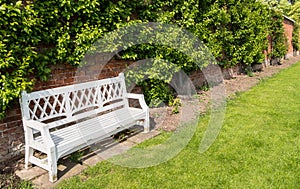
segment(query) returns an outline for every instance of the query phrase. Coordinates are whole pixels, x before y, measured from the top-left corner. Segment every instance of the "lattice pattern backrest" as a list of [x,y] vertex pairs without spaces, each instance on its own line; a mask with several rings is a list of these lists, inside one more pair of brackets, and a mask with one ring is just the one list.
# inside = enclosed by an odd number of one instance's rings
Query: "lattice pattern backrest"
[[125,93],[126,89],[125,88],[124,81],[119,77],[115,77],[117,78],[112,78],[101,80],[86,83],[74,86],[74,89],[69,92],[70,110],[71,108],[72,115],[77,113],[88,108],[101,108],[104,106],[117,100],[123,100],[124,98]]
[[116,82],[110,83],[106,83],[102,84],[99,88],[99,98],[101,99],[102,105],[104,105],[113,101],[117,100],[121,98],[123,98],[124,94],[124,90],[123,88],[122,81],[118,81]]
[[119,74],[121,75],[118,77],[101,80],[78,84],[40,91],[29,93],[23,92],[22,97],[21,103],[22,109],[22,113],[25,118],[34,120],[43,121],[54,119],[59,117],[62,118],[69,118],[76,114],[86,110],[90,108],[92,110],[104,107],[114,103],[114,101],[123,101],[125,105],[125,98],[126,88],[123,74]]
[[45,91],[41,91],[35,92],[28,94],[23,94],[23,101],[25,101],[26,102],[22,104],[23,114],[25,115],[26,119],[29,119],[43,121],[58,117],[65,117],[67,113],[65,93],[59,91],[51,90],[47,90]]
[[72,90],[68,92],[68,102],[70,106],[70,114],[72,115],[77,112],[83,110],[87,108],[98,107],[99,107],[99,101],[97,97],[97,86],[85,86],[77,87],[75,84],[75,86]]

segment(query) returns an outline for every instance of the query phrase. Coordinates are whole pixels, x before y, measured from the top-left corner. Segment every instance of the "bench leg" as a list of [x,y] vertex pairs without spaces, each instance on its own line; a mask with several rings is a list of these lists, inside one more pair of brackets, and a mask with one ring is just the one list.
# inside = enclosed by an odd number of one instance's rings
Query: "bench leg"
[[33,157],[33,149],[31,147],[27,146],[25,148],[25,169],[28,169],[29,161],[29,159],[32,155]]
[[54,182],[57,181],[57,162],[56,155],[55,151],[56,152],[54,147],[51,147],[47,155],[48,156],[49,176],[49,180],[50,182]]
[[146,117],[144,121],[144,133],[148,133],[150,130],[150,126],[149,113],[149,109],[146,114]]

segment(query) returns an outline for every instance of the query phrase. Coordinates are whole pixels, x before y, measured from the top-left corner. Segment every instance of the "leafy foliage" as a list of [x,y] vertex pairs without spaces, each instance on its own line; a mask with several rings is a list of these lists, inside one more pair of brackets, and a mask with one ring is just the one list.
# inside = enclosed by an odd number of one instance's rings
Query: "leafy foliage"
[[[88,1],[82,0],[17,1],[3,0],[0,4],[0,69],[1,75],[0,82],[1,86],[0,95],[0,117],[5,117],[5,111],[14,100],[18,98],[21,90],[30,90],[33,86],[36,79],[46,80],[49,76],[50,70],[49,65],[64,63],[78,66],[87,49],[100,37],[107,33],[123,26],[138,22],[159,22],[173,24],[186,29],[205,43],[216,58],[221,66],[228,67],[241,63],[247,65],[261,62],[263,58],[262,51],[267,48],[267,36],[271,34],[277,36],[282,35],[282,27],[276,21],[276,31],[279,33],[275,35],[275,30],[270,30],[268,25],[274,21],[268,6],[257,1],[243,0],[227,0],[217,1],[207,0],[203,1],[193,0],[172,0],[166,1],[160,0],[146,1],[134,0],[129,1],[121,0],[92,0]],[[179,43],[177,49],[167,44],[146,43],[130,47],[121,53],[122,58],[129,59],[160,58],[177,65],[179,69],[189,72],[207,65],[204,62],[200,67],[194,62],[203,55],[187,56],[185,49],[180,49],[183,45]],[[153,97],[162,95],[161,100],[168,104],[172,92],[167,90],[164,79],[158,84],[157,78],[150,78],[145,83],[139,83],[146,89],[150,91],[147,101],[151,102]],[[284,51],[280,37],[275,37],[275,52],[271,56],[281,56]],[[155,64],[161,69],[170,66],[165,64]],[[176,34],[171,38],[176,40]]]
[[32,73],[33,70],[31,66],[34,62],[34,60],[37,56],[36,48],[34,46],[40,42],[39,36],[35,34],[38,32],[38,26],[41,22],[41,20],[36,18],[36,14],[32,9],[31,5],[24,6],[19,2],[13,4],[3,3],[0,7],[0,21],[1,25],[0,34],[0,70],[1,74],[0,83],[1,87],[0,94],[0,117],[4,117],[4,111],[12,100],[18,97],[21,90],[31,87],[34,82],[28,78],[28,73]]
[[179,108],[182,104],[180,99],[179,98],[175,98],[177,99],[174,99],[173,103],[172,101],[170,105],[173,106],[172,111],[173,114],[175,114],[179,113]]
[[300,50],[300,38],[299,34],[300,32],[300,28],[299,24],[296,23],[294,27],[292,41],[292,43],[294,51],[296,51]]
[[289,13],[288,14],[291,18],[295,20],[296,22],[293,32],[293,34],[292,43],[295,50],[300,50],[300,37],[299,39],[300,27],[299,25],[300,21],[300,1],[293,1],[293,6],[292,4],[291,9]]
[[126,19],[129,14],[129,9],[124,4],[125,1],[119,1],[115,3],[111,1],[98,1],[94,0],[90,1],[78,0],[79,1],[65,0],[37,1],[13,1],[3,0],[0,5],[0,20],[1,24],[0,29],[0,68],[1,76],[0,81],[1,85],[0,96],[0,117],[5,117],[5,111],[13,100],[17,98],[22,90],[30,90],[34,84],[35,78],[46,80],[50,72],[49,64],[66,63],[73,65],[79,65],[81,59],[91,44],[102,35],[103,31],[110,31],[116,28],[118,23]]
[[289,15],[288,14],[290,11],[292,7],[288,0],[281,0],[279,3],[279,8],[285,15]]
[[287,52],[287,39],[284,34],[284,30],[282,26],[283,20],[284,19],[281,13],[282,12],[275,11],[271,11],[271,17],[272,21],[270,27],[271,34],[270,32],[270,34],[272,42],[272,50],[270,55],[271,59],[280,58],[284,56]]
[[291,5],[288,0],[263,0],[261,1],[269,5],[269,7],[276,11],[279,11],[283,13],[284,14],[288,14],[288,13],[291,9]]
[[289,13],[288,13],[290,17],[296,21],[298,24],[300,21],[300,1],[296,1],[298,2],[295,2],[295,4],[293,4]]
[[269,22],[261,22],[267,17],[268,19],[268,11],[266,6],[260,3],[251,1],[238,1],[230,0],[228,1],[218,1],[212,4],[202,17],[205,18],[203,22],[198,24],[198,31],[200,36],[210,48],[220,65],[227,67],[233,66],[239,63],[247,65],[257,62],[257,63],[262,62],[263,58],[262,52],[266,47],[267,30]]

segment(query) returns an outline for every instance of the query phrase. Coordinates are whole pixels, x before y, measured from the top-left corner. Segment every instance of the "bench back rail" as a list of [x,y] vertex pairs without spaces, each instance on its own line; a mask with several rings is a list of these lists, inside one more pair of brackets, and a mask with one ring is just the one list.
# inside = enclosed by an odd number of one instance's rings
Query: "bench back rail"
[[[123,106],[128,107],[128,102],[126,99],[126,88],[124,80],[124,75],[122,74],[118,77],[78,84],[40,91],[33,92],[28,94],[24,90],[22,93],[22,98],[21,107],[24,119],[30,120],[34,120],[42,122],[52,122],[50,125],[50,129],[54,128],[63,123],[65,124],[91,115]],[[55,122],[52,120],[60,120]]]

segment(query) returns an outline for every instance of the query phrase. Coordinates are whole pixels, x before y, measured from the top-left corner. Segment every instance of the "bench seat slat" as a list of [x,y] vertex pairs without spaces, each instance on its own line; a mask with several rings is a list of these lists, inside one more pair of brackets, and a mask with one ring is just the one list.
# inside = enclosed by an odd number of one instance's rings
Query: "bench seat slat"
[[123,106],[124,106],[124,102],[122,101],[121,101],[105,107],[94,109],[96,110],[93,110],[76,115],[69,118],[68,117],[64,119],[53,122],[52,122],[48,124],[50,129],[53,128],[57,127],[61,125],[67,124],[87,117],[92,116],[97,114],[111,109],[116,108]]
[[[108,113],[99,117],[95,117],[93,118],[64,128],[51,132],[51,137],[57,149],[58,157],[62,157],[64,149],[75,148],[79,145],[86,144],[89,140],[93,141],[93,139],[100,137],[104,138],[109,136],[115,132],[120,127],[127,127],[132,125],[136,122],[132,120],[136,120],[141,119],[145,116],[145,112],[140,109],[134,108],[124,108]],[[41,136],[36,138],[36,142],[43,144],[43,140]]]

